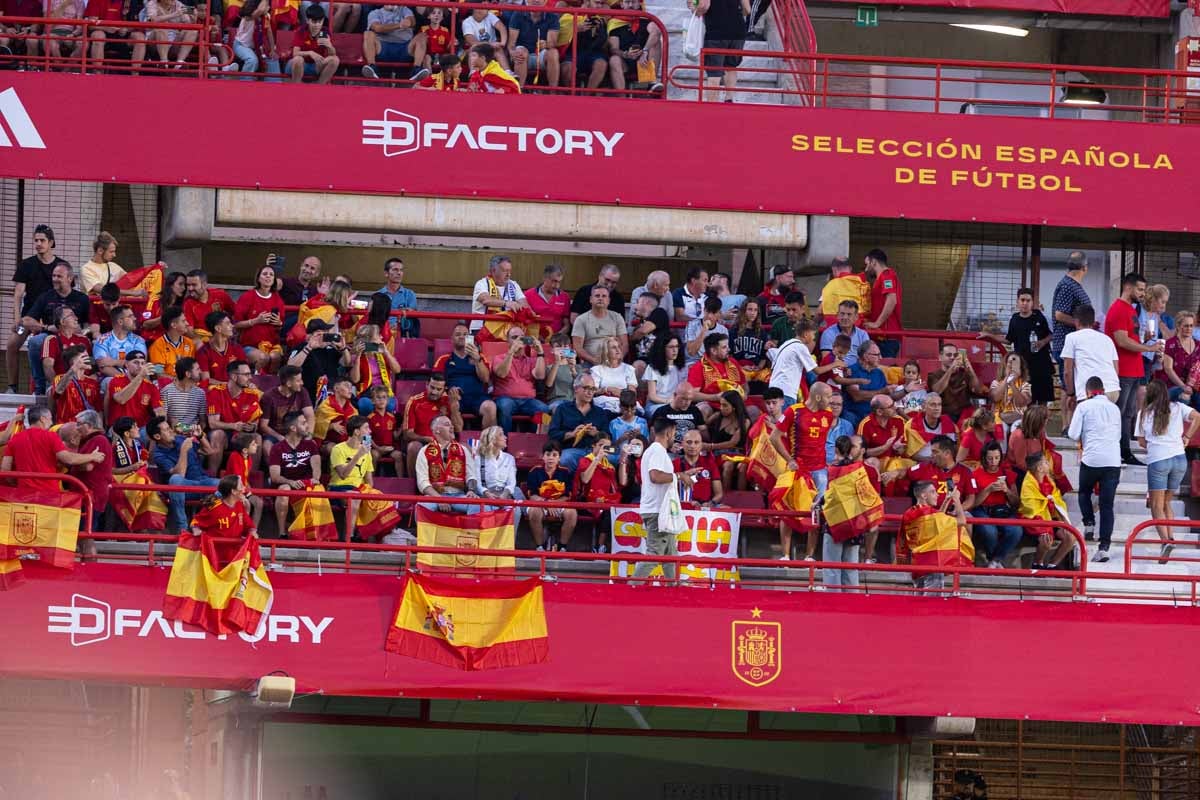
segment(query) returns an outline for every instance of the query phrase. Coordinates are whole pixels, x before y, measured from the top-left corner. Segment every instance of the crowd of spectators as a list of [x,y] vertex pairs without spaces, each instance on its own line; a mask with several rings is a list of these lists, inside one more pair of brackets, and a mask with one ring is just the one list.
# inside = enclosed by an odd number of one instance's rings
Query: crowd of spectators
[[[53,453],[28,459],[10,446],[9,467],[39,470],[63,463],[98,486],[99,477],[146,466],[159,483],[208,487],[232,469],[279,488],[371,486],[373,475],[411,478],[420,494],[628,502],[637,499],[641,457],[668,421],[676,472],[695,475],[685,500],[700,507],[721,506],[731,492],[764,491],[751,468],[759,444],[774,448],[789,470],[809,475],[820,498],[830,466],[863,462],[885,496],[921,499],[928,484],[938,507],[978,518],[1068,520],[1060,492],[1073,490],[1046,431],[1058,367],[1067,433],[1082,443],[1079,508],[1088,539],[1098,526],[1092,491],[1099,491],[1099,560],[1107,560],[1121,464],[1138,464],[1129,441],[1139,438],[1146,447],[1152,515],[1163,518],[1187,468],[1183,447],[1200,425],[1200,364],[1190,312],[1167,315],[1165,289],[1128,274],[1100,329],[1080,281],[1088,263],[1075,252],[1055,295],[1052,325],[1022,288],[1006,335],[980,334],[1005,353],[1000,361],[973,361],[959,344],[945,343],[934,362],[885,355],[900,349],[904,292],[883,250],[871,250],[858,274],[844,258],[834,262],[814,315],[788,267],[775,267],[759,296],[732,294],[730,276],[694,267],[675,289],[667,272],[653,271],[626,302],[617,265],[608,264],[573,294],[562,287],[563,268],[549,264],[536,287],[519,287],[507,256],[493,256],[471,294],[472,312],[505,315],[508,323],[458,322],[417,388],[396,357],[397,344],[420,334],[420,321],[399,313],[417,306],[401,257],[384,262],[379,287],[361,296],[346,275],[326,276],[317,257],[305,257],[292,278],[272,255],[236,300],[199,270],[166,273],[160,298],[119,286],[118,242],[102,232],[79,275],[55,253],[54,231],[43,225],[34,232],[34,254],[17,267],[8,365],[27,345],[32,387],[50,409],[30,413],[29,432],[61,425]],[[982,564],[1006,566],[1025,528],[992,522],[973,525]],[[556,548],[569,541],[581,515],[563,510],[526,516],[537,547]],[[1049,569],[1069,564],[1073,541],[1050,525],[1037,536],[1037,566]],[[513,432],[538,437],[519,465],[506,450]],[[120,457],[115,465],[110,451],[70,444],[108,432]],[[184,526],[184,494],[169,494],[169,530]],[[791,558],[793,525],[780,524],[781,555]],[[287,530],[289,502],[274,502],[276,529]],[[861,558],[892,558],[871,535]],[[803,558],[816,559],[818,537],[812,531],[803,540]],[[478,507],[439,501],[444,508],[470,513]],[[1163,527],[1163,556],[1170,555],[1171,534]]]
[[[601,9],[641,12],[643,0],[531,0],[528,10],[462,11],[441,7],[311,2],[307,0],[211,0],[207,7],[197,0],[50,0],[12,3],[4,7],[5,16],[56,19],[47,25],[0,21],[0,61],[14,61],[28,68],[69,68],[85,55],[91,65],[117,73],[171,74],[194,58],[208,58],[208,67],[250,80],[330,83],[339,72],[355,78],[403,80],[422,90],[506,93],[574,87],[623,93],[632,88],[661,94],[662,30],[639,16],[623,17],[593,13]],[[165,27],[126,27],[130,22],[155,23]],[[548,4],[565,9],[561,14],[542,10]],[[202,32],[211,44],[201,48]]]

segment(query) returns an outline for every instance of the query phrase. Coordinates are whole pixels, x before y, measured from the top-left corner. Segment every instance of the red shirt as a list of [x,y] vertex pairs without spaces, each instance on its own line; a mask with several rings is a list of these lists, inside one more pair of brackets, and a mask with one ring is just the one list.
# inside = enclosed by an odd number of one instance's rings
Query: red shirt
[[925,414],[921,411],[910,413],[909,418],[912,422],[912,429],[916,432],[927,442],[931,442],[936,436],[944,435],[957,440],[957,428],[949,416],[943,414],[939,419],[936,429],[930,430],[927,425]]
[[589,455],[582,458],[577,466],[576,474],[577,488],[581,497],[585,502],[608,503],[620,501],[620,492],[617,482],[616,469],[605,459],[598,465],[590,480],[586,484],[582,484],[582,476],[591,465],[593,458]]
[[959,444],[967,449],[967,454],[963,461],[982,462],[982,448],[991,441],[1002,441],[1003,432],[1002,428],[988,434],[982,440],[974,428],[966,427],[960,438]]
[[123,10],[124,4],[123,0],[89,0],[84,13],[84,18],[94,18],[104,21],[122,21],[124,17]]
[[430,26],[426,26],[421,30],[427,34],[427,53],[434,56],[450,53],[454,42],[454,37],[450,30],[443,26],[436,28]]
[[[834,377],[843,378],[848,377],[846,369],[836,368],[823,374],[818,380],[821,382],[825,382],[840,391],[840,386],[834,382]],[[819,362],[819,366],[826,366],[831,364],[840,357],[830,350]]]
[[85,376],[77,381],[72,380],[63,393],[60,394],[51,389],[54,403],[54,414],[56,422],[61,423],[73,421],[75,416],[82,411],[90,409],[96,410],[101,409],[100,396],[100,384],[96,379],[90,376]]
[[[32,427],[21,430],[11,438],[4,452],[13,458],[13,471],[45,473],[56,473],[58,469],[57,453],[67,449],[65,444],[57,433],[38,427]],[[25,488],[37,490],[60,491],[60,481],[56,479],[19,478],[20,485]]]
[[108,386],[109,403],[106,417],[111,424],[123,416],[128,416],[134,419],[140,427],[144,427],[152,417],[155,410],[162,406],[159,389],[152,380],[143,379],[131,398],[126,403],[119,403],[115,398],[116,394],[130,385],[131,379],[125,375],[118,375],[111,380]]
[[241,423],[256,422],[262,415],[261,402],[261,393],[252,389],[244,389],[235,398],[224,383],[209,388],[207,392],[207,414],[217,416],[222,423]]
[[951,490],[949,481],[953,481],[953,487],[959,490],[965,504],[977,491],[972,472],[960,464],[955,464],[949,470],[944,470],[929,463],[921,463],[909,469],[908,479],[914,483],[920,481],[928,481],[933,483],[937,490],[937,501],[939,505],[944,501]]
[[[689,367],[686,381],[703,394],[719,394],[729,388],[722,389],[716,381],[722,380],[740,386],[744,386],[745,380],[739,364],[732,357],[723,362],[712,361],[706,355]],[[711,368],[712,372],[706,376],[706,367]]]
[[87,489],[92,501],[93,510],[102,510],[108,506],[110,486],[113,481],[113,447],[104,432],[97,430],[81,441],[77,452],[86,454],[98,451],[104,453],[104,460],[90,465],[91,469],[81,466],[70,468],[70,474],[81,481]]
[[46,339],[43,348],[43,358],[54,358],[54,375],[60,375],[66,371],[67,367],[62,358],[62,353],[72,346],[83,346],[90,355],[92,351],[91,341],[79,333],[65,338],[58,334],[54,334]]
[[227,342],[224,352],[218,351],[212,344],[211,340],[199,348],[196,355],[196,359],[202,371],[208,373],[211,381],[229,382],[229,365],[234,361],[238,360],[247,361],[247,356],[244,349],[238,344],[231,342]]
[[1123,348],[1114,335],[1117,330],[1124,330],[1132,341],[1136,342],[1140,341],[1139,337],[1136,313],[1133,305],[1119,297],[1111,304],[1104,321],[1104,333],[1113,340],[1118,356],[1118,375],[1122,378],[1142,378],[1144,374],[1144,360],[1141,352]]
[[394,433],[396,426],[396,415],[385,412],[372,412],[367,418],[370,428],[373,443],[379,446],[394,447]]
[[231,506],[221,500],[217,500],[198,512],[191,522],[192,527],[199,528],[203,534],[224,538],[237,538],[246,535],[254,527],[243,503],[237,501]]
[[236,475],[241,477],[245,487],[249,490],[249,463],[244,457],[240,451],[236,451],[229,454],[226,467],[222,475]]
[[815,412],[800,404],[788,407],[780,424],[787,448],[794,458],[801,471],[818,471],[826,468],[826,440],[834,417],[829,410]]
[[[262,313],[275,312],[282,320],[285,315],[284,304],[278,293],[273,293],[266,298],[261,297],[256,290],[245,291],[239,298],[235,306],[234,315],[235,322],[241,322],[253,319]],[[242,345],[262,349],[262,343],[279,346],[280,342],[280,326],[261,324],[248,327],[240,331],[239,340]]]
[[183,305],[185,317],[194,330],[208,330],[205,321],[208,314],[217,311],[223,311],[232,317],[235,311],[235,304],[230,296],[224,290],[211,288],[208,291],[208,300],[203,302],[189,297],[185,300]]
[[763,313],[765,318],[777,317],[786,313],[786,298],[785,294],[774,292],[768,288],[763,291],[758,297],[764,307]]
[[677,475],[687,470],[699,467],[702,471],[695,475],[695,482],[690,489],[691,502],[702,503],[711,502],[714,494],[713,480],[720,480],[721,474],[720,469],[715,458],[709,453],[700,454],[696,464],[688,464],[682,456],[674,460],[674,470]]
[[[989,473],[981,467],[975,470],[972,475],[976,488],[976,492],[981,491],[1000,477],[1004,477],[1009,488],[1015,486],[1016,475],[1010,468],[1002,463],[999,471],[995,473]],[[1005,491],[993,491],[983,498],[981,505],[987,506],[1002,505],[1009,502]]]
[[[325,55],[331,54],[327,50],[318,45],[317,38],[312,35],[310,30],[306,24],[301,24],[296,28],[293,40],[293,48],[297,49],[301,52],[310,51]],[[320,36],[327,36],[325,32],[321,31]],[[330,42],[332,51],[332,39]]]
[[402,428],[413,432],[418,435],[427,437],[432,436],[431,423],[437,417],[443,415],[449,415],[449,407],[448,396],[444,395],[439,401],[435,402],[428,399],[425,392],[420,392],[410,397],[405,406],[403,416]]
[[[872,413],[863,419],[858,426],[857,433],[863,438],[864,446],[869,451],[884,445],[894,437],[897,442],[904,443],[906,439],[903,418],[896,416],[889,417],[885,426],[880,424],[876,415]],[[880,454],[879,458],[884,458],[900,454],[889,452]]]
[[538,285],[525,291],[525,297],[532,312],[539,318],[544,319],[555,333],[563,330],[569,317],[570,312],[571,298],[568,292],[561,290],[554,296],[548,300],[543,297],[540,291],[542,286]]
[[883,270],[872,282],[870,291],[871,301],[871,313],[874,321],[883,311],[886,297],[892,294],[896,299],[895,307],[886,321],[880,326],[880,330],[887,331],[901,331],[902,288],[896,272],[890,267]]
[[161,300],[156,299],[147,306],[143,311],[136,315],[138,332],[142,335],[148,345],[153,341],[161,336],[163,332],[162,326],[153,329],[147,330],[143,328],[145,321],[162,317],[162,307]]

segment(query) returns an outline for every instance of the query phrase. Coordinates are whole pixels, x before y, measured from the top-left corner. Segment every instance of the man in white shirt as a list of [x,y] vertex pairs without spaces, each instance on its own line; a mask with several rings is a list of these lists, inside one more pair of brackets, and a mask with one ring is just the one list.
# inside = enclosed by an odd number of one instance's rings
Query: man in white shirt
[[[646,535],[646,555],[673,556],[678,555],[676,535],[672,533],[661,533],[658,528],[659,514],[664,499],[675,478],[674,468],[669,449],[675,439],[675,422],[662,416],[653,421],[654,442],[643,453],[640,466],[640,478],[641,490],[639,512]],[[634,573],[634,579],[647,578],[657,564],[648,560],[637,563]],[[669,582],[673,582],[677,574],[677,566],[674,562],[662,564],[664,575]],[[682,473],[687,481],[694,471]]]
[[797,401],[802,380],[807,373],[815,370],[818,366],[808,346],[815,337],[815,328],[811,322],[804,320],[795,327],[796,335],[778,348],[767,352],[774,361],[769,386],[780,389],[784,395],[784,408],[794,405]]
[[[1083,522],[1085,539],[1092,540],[1095,534],[1095,519],[1092,501],[1093,489],[1099,484],[1100,492],[1100,524],[1099,547],[1091,559],[1096,562],[1107,562],[1114,523],[1114,500],[1121,473],[1121,459],[1120,448],[1121,426],[1120,410],[1106,392],[1103,380],[1095,375],[1086,380],[1084,398],[1077,405],[1067,433],[1068,437],[1081,442],[1082,450],[1078,480],[1078,501]],[[1067,340],[1081,332],[1077,331],[1067,335]],[[1090,306],[1081,306],[1080,310],[1087,308],[1090,312]]]
[[[498,255],[492,257],[489,262],[487,275],[475,283],[472,295],[471,314],[489,314],[504,311],[515,311],[528,306],[523,290],[516,281],[511,279],[513,266],[509,257]],[[483,321],[476,319],[471,321],[469,328],[473,335],[483,326]]]
[[1079,328],[1065,336],[1062,352],[1065,396],[1064,417],[1069,420],[1070,408],[1078,401],[1086,397],[1086,382],[1093,376],[1101,378],[1104,393],[1115,403],[1120,391],[1116,348],[1111,338],[1102,332],[1093,328],[1095,321],[1095,309],[1090,305],[1080,305],[1076,310],[1075,316]]

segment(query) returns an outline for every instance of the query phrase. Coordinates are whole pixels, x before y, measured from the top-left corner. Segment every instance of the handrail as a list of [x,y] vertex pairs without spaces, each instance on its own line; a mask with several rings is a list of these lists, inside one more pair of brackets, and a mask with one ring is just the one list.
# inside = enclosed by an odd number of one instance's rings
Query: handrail
[[[232,51],[221,42],[210,42],[208,35],[211,19],[206,6],[204,23],[168,23],[132,21],[110,21],[85,18],[60,18],[0,16],[0,25],[15,26],[26,25],[32,30],[40,28],[40,32],[33,33],[17,32],[5,34],[5,38],[16,41],[30,40],[39,42],[58,41],[79,43],[80,51],[77,55],[51,57],[43,45],[38,56],[18,55],[5,56],[2,61],[6,63],[26,63],[40,66],[47,70],[54,66],[69,63],[79,63],[81,72],[86,73],[92,68],[120,65],[160,74],[203,76],[208,67],[208,52],[214,47]],[[197,65],[188,67],[145,61],[136,66],[130,61],[102,58],[99,64],[90,58],[90,48],[95,42],[90,38],[93,31],[113,28],[146,31],[162,30],[197,32],[197,38],[191,42],[171,44],[185,44],[197,49]],[[57,35],[49,32],[52,27],[71,28],[72,33]],[[144,43],[147,48],[155,45],[148,37]]]
[[[1133,555],[1136,544],[1161,544],[1165,542],[1139,542],[1139,536],[1145,531],[1151,528],[1163,527],[1172,528],[1200,529],[1200,520],[1166,519],[1155,519],[1151,518],[1136,524],[1127,537],[1125,548],[1124,568],[1126,573],[1133,573],[1133,561],[1148,561],[1161,562],[1161,556]],[[1168,557],[1167,562],[1200,564],[1200,557]],[[1169,542],[1176,547],[1200,548],[1200,542],[1173,540]],[[1176,578],[1180,576],[1170,576]]]
[[21,479],[38,479],[62,481],[69,486],[70,490],[81,495],[81,521],[84,527],[80,534],[81,536],[90,537],[93,532],[92,519],[94,515],[93,505],[90,491],[80,479],[66,473],[43,473],[13,470],[0,473],[0,481],[12,478]]

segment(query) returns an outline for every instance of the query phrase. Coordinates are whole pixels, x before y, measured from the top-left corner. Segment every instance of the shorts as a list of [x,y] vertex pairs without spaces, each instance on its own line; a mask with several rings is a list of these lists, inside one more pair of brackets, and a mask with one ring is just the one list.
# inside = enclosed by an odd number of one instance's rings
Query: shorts
[[586,74],[590,72],[594,64],[599,61],[607,62],[607,56],[603,53],[598,53],[590,52],[581,52],[577,54],[577,72],[580,74]]
[[[710,69],[705,70],[709,77],[721,77],[724,73],[724,67],[738,67],[742,62],[742,57],[733,55],[705,54],[704,59],[704,66]],[[746,44],[743,38],[731,40],[724,39],[716,40],[704,39],[703,48],[742,50]]]
[[408,50],[408,43],[386,42],[380,42],[381,48],[376,58],[377,62],[388,64],[412,63],[413,59]]
[[485,396],[463,395],[460,400],[460,412],[468,414],[479,415],[481,403],[489,399]]
[[1169,458],[1149,463],[1147,467],[1147,482],[1149,491],[1161,491],[1166,490],[1177,494],[1188,469],[1187,455],[1180,454]]
[[307,77],[315,77],[319,75],[319,70],[315,63],[311,61],[305,60],[303,71],[303,75]]

